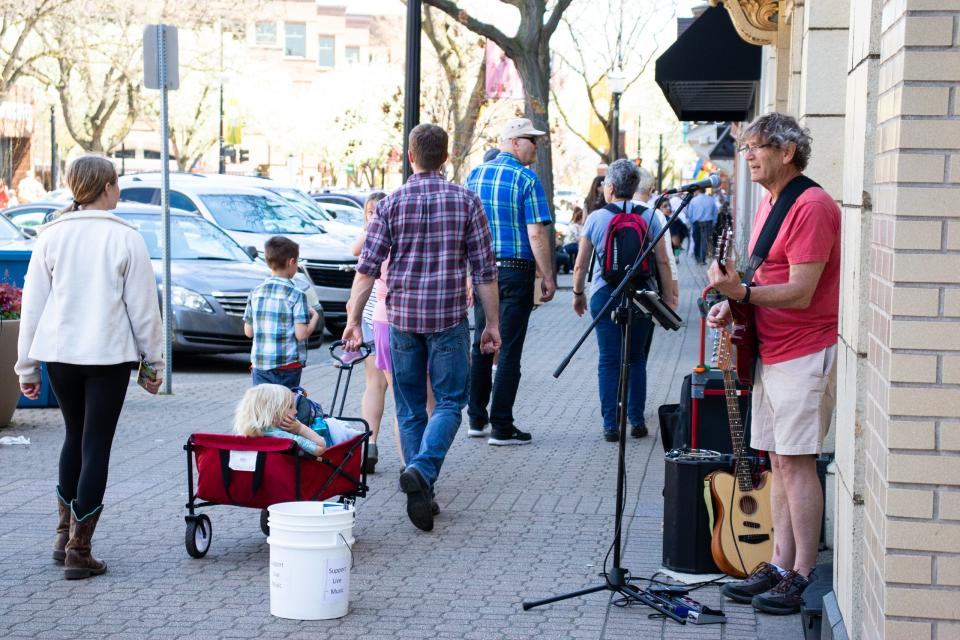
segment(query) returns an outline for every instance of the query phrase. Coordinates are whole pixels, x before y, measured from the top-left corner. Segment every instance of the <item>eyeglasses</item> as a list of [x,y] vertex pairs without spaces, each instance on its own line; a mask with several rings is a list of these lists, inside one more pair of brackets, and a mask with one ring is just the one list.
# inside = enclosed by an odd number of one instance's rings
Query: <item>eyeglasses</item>
[[775,145],[772,143],[763,143],[765,144],[753,145],[742,145],[737,148],[739,152],[744,154],[757,151],[761,149],[771,147]]
[[528,141],[535,146],[537,145],[537,138],[536,138],[532,136],[519,136],[515,139],[520,140],[526,140]]

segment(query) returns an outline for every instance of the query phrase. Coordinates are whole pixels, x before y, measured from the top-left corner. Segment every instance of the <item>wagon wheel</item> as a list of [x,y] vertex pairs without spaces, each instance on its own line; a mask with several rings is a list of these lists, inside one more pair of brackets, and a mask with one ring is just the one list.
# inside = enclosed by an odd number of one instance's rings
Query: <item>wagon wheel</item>
[[201,558],[205,556],[209,549],[212,538],[212,523],[207,515],[202,514],[187,520],[185,536],[185,544],[188,554],[194,558]]

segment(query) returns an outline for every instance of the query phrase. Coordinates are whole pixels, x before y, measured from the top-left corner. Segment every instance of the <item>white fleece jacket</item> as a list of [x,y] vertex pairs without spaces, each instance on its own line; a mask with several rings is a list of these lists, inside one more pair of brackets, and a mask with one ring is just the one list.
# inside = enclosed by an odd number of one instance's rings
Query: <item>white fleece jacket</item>
[[141,352],[148,362],[160,364],[163,359],[162,325],[155,278],[144,239],[131,224],[105,210],[82,210],[66,214],[41,227],[27,271],[23,293],[16,371],[22,384],[40,381],[40,361],[88,365],[103,365],[139,361]]

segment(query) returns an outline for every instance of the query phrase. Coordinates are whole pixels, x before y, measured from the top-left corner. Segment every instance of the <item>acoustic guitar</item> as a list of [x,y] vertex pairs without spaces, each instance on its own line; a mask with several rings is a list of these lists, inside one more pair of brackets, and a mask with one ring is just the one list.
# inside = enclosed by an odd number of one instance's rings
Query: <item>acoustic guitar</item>
[[716,470],[708,476],[715,515],[715,519],[710,550],[715,563],[725,574],[740,578],[746,577],[760,562],[769,562],[773,554],[773,528],[770,504],[773,479],[769,471],[761,473],[758,485],[754,487],[753,476],[745,454],[744,427],[740,412],[737,386],[733,371],[732,338],[728,331],[721,329],[717,355],[717,367],[723,371],[726,404],[735,459],[735,474]]
[[[754,306],[747,304],[741,304],[728,299],[732,317],[732,340],[736,348],[736,371],[739,381],[745,385],[752,385],[752,381],[755,364],[759,351],[759,345],[754,320]],[[727,218],[727,222],[718,231],[715,253],[718,266],[722,273],[727,273],[728,265],[734,263],[732,248],[732,229]]]

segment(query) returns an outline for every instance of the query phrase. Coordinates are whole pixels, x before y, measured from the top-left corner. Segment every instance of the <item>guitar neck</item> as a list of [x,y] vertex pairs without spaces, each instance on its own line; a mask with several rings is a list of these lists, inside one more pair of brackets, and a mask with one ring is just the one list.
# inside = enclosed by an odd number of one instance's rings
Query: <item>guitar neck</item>
[[723,370],[725,392],[731,437],[735,459],[735,474],[741,491],[749,491],[753,489],[753,484],[749,466],[746,459],[744,441],[744,428],[740,412],[738,392],[733,372],[729,370]]

